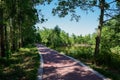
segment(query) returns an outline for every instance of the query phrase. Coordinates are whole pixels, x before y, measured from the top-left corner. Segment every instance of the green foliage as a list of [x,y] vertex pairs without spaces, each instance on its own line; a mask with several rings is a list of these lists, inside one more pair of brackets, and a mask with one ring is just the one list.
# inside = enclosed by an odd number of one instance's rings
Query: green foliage
[[69,45],[70,44],[69,37],[68,33],[67,33],[62,30],[57,26],[53,29],[49,29],[44,27],[44,29],[42,30],[37,31],[40,33],[41,38],[41,42],[47,45],[48,46],[55,47]]
[[10,52],[12,51],[16,51],[21,47],[31,43],[33,43],[38,40],[35,39],[39,39],[35,36],[37,36],[36,31],[36,29],[34,25],[39,21],[38,18],[37,10],[36,10],[34,6],[38,3],[39,3],[39,0],[14,0],[16,1],[12,0],[4,0],[0,1],[0,56],[5,57],[6,57],[10,56]]
[[92,61],[93,56],[93,52],[94,48],[91,47],[93,46],[70,46],[68,47],[56,47],[55,49],[58,51],[67,55],[75,58],[80,60],[82,59],[86,60],[84,59],[91,61]]
[[54,16],[55,15],[57,14],[59,17],[64,17],[69,14],[71,15],[71,20],[75,20],[74,19],[77,21],[79,21],[80,16],[81,15],[76,13],[77,11],[75,10],[79,9],[88,11],[89,10],[93,11],[93,8],[96,4],[97,6],[97,1],[95,0],[60,0],[57,2],[57,6],[55,8],[54,7],[52,12]]
[[29,46],[24,48],[20,48],[18,52],[16,52],[10,56],[12,57],[8,58],[10,59],[0,58],[0,80],[11,80],[9,79],[14,80],[36,80],[37,78],[37,72],[39,65],[39,55],[37,49],[35,47],[31,47],[31,45]]
[[107,65],[113,68],[115,68],[119,70],[120,70],[119,68],[120,64],[120,39],[119,41],[120,37],[120,34],[119,36],[120,32],[117,30],[120,30],[119,27],[120,26],[119,21],[120,17],[118,15],[116,19],[113,19],[111,20],[107,23],[106,23],[104,27],[102,32],[103,34],[102,33],[101,48],[101,52],[100,50],[101,55],[100,53],[98,57],[98,62],[101,64]]
[[50,29],[43,27],[44,28],[37,31],[39,33],[39,37],[42,39],[38,42],[41,42],[48,46],[54,47],[54,48],[62,46],[66,46],[75,45],[75,44],[78,45],[81,44],[86,45],[90,46],[88,45],[93,45],[95,41],[94,39],[95,35],[96,34],[91,34],[93,35],[89,34],[84,36],[80,35],[81,36],[77,36],[74,34],[73,33],[70,37],[69,34],[65,32],[65,31],[60,29],[59,26],[55,26],[57,27],[54,27],[54,29]]
[[77,36],[73,34],[72,34],[71,38],[72,44],[79,44],[77,45],[82,44],[92,45],[95,44],[95,33],[91,34],[90,34],[83,36],[81,35]]
[[80,60],[81,59],[83,58],[87,60],[92,58],[93,56],[93,49],[89,47],[73,47],[75,48],[71,48],[69,52],[70,53],[65,53],[68,55],[75,58]]

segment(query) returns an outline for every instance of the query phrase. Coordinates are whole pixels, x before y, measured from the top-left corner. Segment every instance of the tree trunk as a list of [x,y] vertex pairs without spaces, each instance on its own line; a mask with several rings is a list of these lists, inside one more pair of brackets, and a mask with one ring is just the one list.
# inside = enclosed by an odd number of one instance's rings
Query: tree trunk
[[100,46],[101,34],[103,23],[104,17],[104,13],[105,9],[104,11],[105,0],[99,0],[100,2],[100,13],[99,24],[97,32],[96,41],[95,49],[94,56],[94,63],[97,64],[97,58],[99,54],[100,49],[99,51]]
[[16,49],[16,45],[15,47],[16,41],[15,36],[16,38],[15,29],[15,19],[13,19],[12,22],[12,30],[11,28],[12,32],[12,36],[11,34],[12,42],[12,51],[15,51]]
[[4,37],[4,31],[3,18],[3,10],[1,6],[0,11],[0,38],[1,36],[0,40],[1,38],[0,42],[1,50],[1,56],[0,54],[1,57],[5,57],[5,50]]
[[7,26],[3,26],[5,27],[5,52],[6,50],[5,55],[8,59],[9,55],[9,49],[11,48],[9,48],[8,35],[8,29],[7,31],[8,27]]
[[2,25],[0,27],[1,27],[1,31],[0,31],[1,33],[0,37],[1,35],[1,57],[5,57],[5,50],[4,37],[4,26]]
[[18,33],[19,37],[19,49],[22,45],[21,40],[21,25],[20,23],[19,30],[19,35]]

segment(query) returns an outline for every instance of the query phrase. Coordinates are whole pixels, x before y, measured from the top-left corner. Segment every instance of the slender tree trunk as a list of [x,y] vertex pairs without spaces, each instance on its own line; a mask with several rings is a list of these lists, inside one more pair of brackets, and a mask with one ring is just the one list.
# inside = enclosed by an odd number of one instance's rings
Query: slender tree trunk
[[1,57],[5,57],[5,50],[4,37],[4,31],[3,18],[3,10],[4,9],[0,8],[0,38],[1,36],[0,40],[1,38],[0,42],[1,50],[1,56],[0,54]]
[[20,24],[22,24],[20,20],[20,23],[19,32],[20,30],[19,34],[20,38],[20,42],[19,43],[20,47],[22,47],[22,32],[21,28],[22,30],[22,25]]
[[16,37],[15,30],[15,22],[16,21],[12,20],[13,25],[12,26],[12,36],[11,34],[12,40],[12,51],[15,51],[16,49],[16,45],[15,47],[16,41],[15,35]]
[[2,25],[1,27],[0,25],[1,29],[1,57],[5,57],[5,46],[4,41],[5,43],[4,38],[4,26]]
[[[0,46],[1,44],[1,32],[0,34]],[[0,47],[0,58],[1,56],[1,45]],[[1,27],[0,29],[1,31]]]
[[96,42],[94,56],[94,61],[96,65],[97,63],[97,58],[99,54],[100,48],[99,50],[100,46],[101,34],[103,23],[104,17],[104,13],[105,9],[104,11],[105,0],[99,0],[100,2],[100,16],[98,29],[96,38]]
[[8,28],[9,27],[5,26],[5,52],[6,50],[5,55],[8,59],[9,55],[9,51],[10,47],[9,49],[8,37]]
[[0,5],[0,12],[1,10],[0,15],[0,58],[2,55],[2,51],[1,46],[2,40],[1,42],[2,38],[2,10]]

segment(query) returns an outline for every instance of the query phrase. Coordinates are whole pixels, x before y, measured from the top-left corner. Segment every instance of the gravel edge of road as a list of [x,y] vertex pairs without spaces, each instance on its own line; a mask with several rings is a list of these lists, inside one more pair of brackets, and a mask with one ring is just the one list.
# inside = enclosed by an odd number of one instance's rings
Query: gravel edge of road
[[40,58],[40,67],[39,65],[38,73],[37,80],[42,80],[43,69],[43,65],[44,63],[43,58],[39,50],[39,47],[37,47]]

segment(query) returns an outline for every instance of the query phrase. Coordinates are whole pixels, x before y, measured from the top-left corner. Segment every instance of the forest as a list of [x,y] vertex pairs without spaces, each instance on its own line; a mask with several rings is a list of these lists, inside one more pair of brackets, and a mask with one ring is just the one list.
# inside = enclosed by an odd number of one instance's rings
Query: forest
[[[59,0],[57,3],[56,7],[52,9],[52,14],[64,18],[67,14],[72,14],[71,18],[74,19],[79,22],[79,15],[77,15],[75,11],[78,6],[81,10],[88,11],[93,11],[94,13],[94,7],[99,7],[100,11],[99,19],[99,23],[98,27],[94,33],[83,36],[84,35],[76,35],[74,34],[70,35],[63,30],[56,23],[56,25],[53,29],[44,27],[42,28],[44,29],[40,29],[35,26],[36,22],[42,24],[46,20],[35,7],[37,5],[47,5],[51,4],[52,0],[0,0],[0,80],[9,80],[9,77],[14,79],[17,80],[36,80],[37,70],[39,66],[39,57],[35,43],[39,43],[56,50],[63,54],[70,56],[83,62],[106,76],[107,76],[114,80],[120,80],[119,75],[120,77],[120,67],[119,69],[120,63],[120,1],[118,0],[111,0],[111,2],[107,2],[107,0],[76,0]],[[115,8],[110,5],[114,3],[115,4],[117,4]],[[105,16],[110,18],[105,20]]]

